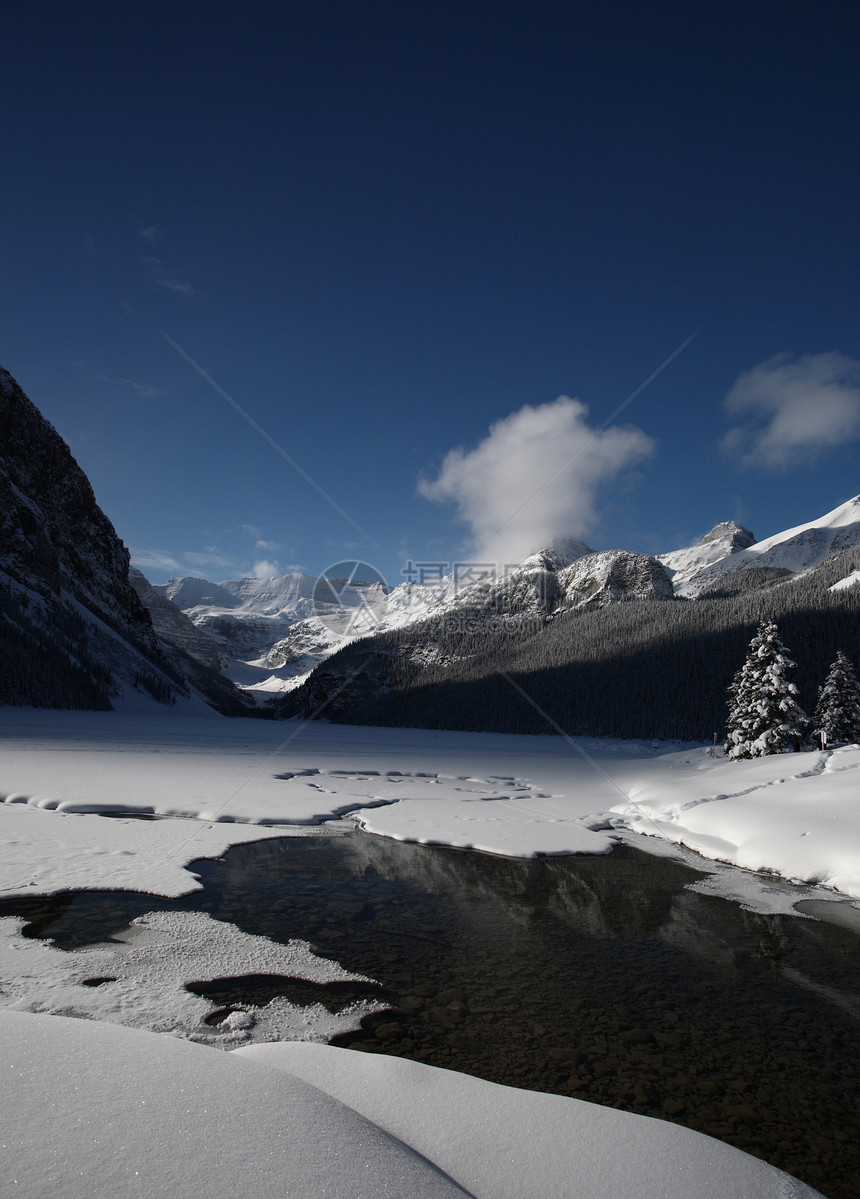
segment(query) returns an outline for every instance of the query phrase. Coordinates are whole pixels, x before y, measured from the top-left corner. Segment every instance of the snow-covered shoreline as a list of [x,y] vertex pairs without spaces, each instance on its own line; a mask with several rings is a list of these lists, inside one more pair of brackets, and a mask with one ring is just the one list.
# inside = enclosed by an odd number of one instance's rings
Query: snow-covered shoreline
[[[199,885],[184,867],[197,858],[221,856],[231,844],[300,832],[345,815],[376,835],[510,855],[608,853],[619,839],[642,833],[642,848],[656,850],[655,840],[686,847],[706,858],[763,874],[752,889],[761,889],[772,875],[860,900],[860,828],[854,799],[860,779],[860,747],[733,761],[710,757],[704,747],[542,737],[229,720],[221,717],[132,716],[113,713],[53,712],[0,708],[0,895],[31,894],[76,888],[131,889],[176,897]],[[103,820],[98,812],[125,813],[126,819]],[[139,814],[183,819],[140,821]]]

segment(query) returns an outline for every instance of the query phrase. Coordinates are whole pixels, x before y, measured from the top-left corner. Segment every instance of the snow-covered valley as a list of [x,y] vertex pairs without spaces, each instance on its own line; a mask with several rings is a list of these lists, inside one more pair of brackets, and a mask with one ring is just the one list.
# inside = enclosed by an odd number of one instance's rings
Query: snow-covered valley
[[[860,842],[855,812],[860,746],[728,762],[699,744],[649,738],[704,735],[721,723],[735,654],[762,587],[794,624],[813,602],[804,687],[811,688],[837,635],[853,652],[860,499],[762,542],[732,521],[717,526],[694,546],[654,556],[563,539],[476,578],[463,562],[428,585],[412,578],[391,589],[366,563],[339,563],[321,580],[302,573],[222,582],[182,577],[156,588],[137,570],[67,446],[4,371],[0,399],[5,434],[0,473],[0,658],[0,1034],[5,1046],[3,1190],[36,1199],[53,1195],[247,1195],[547,1196],[800,1199],[815,1192],[753,1156],[766,1157],[841,1196],[852,1195],[857,1137],[842,1131],[858,1053],[853,957],[834,945],[857,934]],[[392,692],[394,722],[438,727],[385,729],[385,712],[356,726],[225,718],[290,689],[334,654],[292,710],[353,717],[345,708]],[[446,731],[473,728],[477,711],[492,729],[585,729],[642,735],[646,740]],[[474,692],[453,668],[485,656],[505,695]],[[349,652],[368,633],[376,669],[348,695]],[[695,636],[723,622],[723,652],[703,658]],[[529,702],[534,727],[502,713],[514,693]],[[447,695],[434,714],[419,688],[435,681]],[[624,657],[640,655],[646,675],[630,675]],[[541,695],[537,667],[550,663],[548,693]]]

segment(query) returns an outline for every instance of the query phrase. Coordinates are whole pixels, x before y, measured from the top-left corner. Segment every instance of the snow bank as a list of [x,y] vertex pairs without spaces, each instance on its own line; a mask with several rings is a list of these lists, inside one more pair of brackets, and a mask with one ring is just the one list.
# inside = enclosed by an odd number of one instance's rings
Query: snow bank
[[581,1196],[591,1199],[749,1199],[807,1199],[817,1193],[769,1165],[719,1141],[677,1125],[573,1099],[510,1088],[429,1065],[382,1055],[359,1054],[326,1046],[285,1044],[253,1046],[230,1054],[285,1070],[344,1102],[437,1165],[475,1199],[522,1199],[526,1196],[559,1199]]
[[601,1199],[815,1199],[817,1192],[761,1161],[703,1135],[678,1126],[566,1098],[517,1090],[401,1059],[372,1057],[325,1046],[271,1045],[225,1054],[172,1038],[101,1023],[0,1011],[0,1052],[4,1061],[3,1118],[4,1153],[0,1158],[0,1189],[3,1193],[83,1199],[102,1194],[117,1199],[145,1194],[194,1199],[198,1196],[311,1199],[432,1199],[468,1195],[475,1199],[567,1198],[575,1194]]
[[683,843],[699,853],[755,871],[771,871],[791,880],[831,887],[860,898],[860,746],[847,746],[824,752],[776,755],[743,762],[708,759],[704,752],[671,755],[647,766],[641,779],[629,788],[629,800],[612,808],[620,824],[635,831]]
[[236,1199],[312,1199],[451,1199],[466,1193],[424,1158],[344,1104],[296,1076],[173,1038],[101,1023],[0,1011],[0,1052],[4,1065],[2,1104],[4,1154],[0,1155],[0,1192],[29,1199],[158,1196],[173,1199]]

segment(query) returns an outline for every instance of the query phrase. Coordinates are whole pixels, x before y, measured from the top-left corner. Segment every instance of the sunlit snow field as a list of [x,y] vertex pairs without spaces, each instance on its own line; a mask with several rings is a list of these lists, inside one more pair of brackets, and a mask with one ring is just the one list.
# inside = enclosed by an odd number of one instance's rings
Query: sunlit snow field
[[[384,836],[511,855],[609,852],[616,838],[630,831],[688,846],[705,857],[830,888],[860,900],[860,822],[856,819],[860,768],[860,747],[736,761],[710,757],[706,748],[641,742],[341,726],[322,723],[231,721],[218,717],[129,716],[113,713],[43,712],[6,708],[0,716],[0,841],[4,894],[82,886],[139,889],[166,895],[181,894],[194,885],[183,867],[195,858],[218,855],[230,844],[285,832],[270,825],[315,825],[348,813],[366,829]],[[108,811],[181,817],[183,821],[109,822],[82,815]]]
[[[21,938],[19,918],[3,919],[0,1027],[10,1068],[4,1119],[17,1150],[2,1167],[28,1179],[21,1194],[132,1193],[146,1177],[150,1193],[199,1194],[201,1159],[214,1153],[223,1166],[206,1188],[213,1194],[236,1193],[249,1127],[268,1166],[254,1175],[254,1194],[570,1196],[572,1178],[588,1196],[802,1196],[813,1192],[753,1158],[689,1130],[565,1098],[520,1092],[402,1059],[377,1059],[320,1044],[373,1006],[367,1000],[337,1015],[276,1000],[255,1028],[255,1044],[249,1062],[173,1037],[154,1041],[146,1029],[186,1035],[206,1003],[183,988],[186,981],[219,973],[284,973],[316,980],[355,978],[299,940],[283,946],[196,913],[153,913],[136,922],[121,942],[69,954],[45,942]],[[511,855],[608,853],[620,837],[662,853],[696,852],[753,871],[765,870],[807,884],[796,896],[762,876],[719,867],[697,887],[710,888],[765,911],[788,910],[793,898],[860,896],[860,832],[855,815],[860,749],[853,747],[738,763],[710,758],[701,747],[532,737],[154,716],[1,710],[0,719],[0,895],[31,895],[75,888],[124,889],[176,897],[200,885],[185,867],[198,858],[220,856],[230,844],[302,831],[345,814],[376,835]],[[286,1143],[271,1121],[245,1104],[257,1085],[290,1104],[299,1134]],[[92,1152],[103,1110],[111,1110],[126,1156],[109,1166]],[[62,1079],[76,1077],[90,1115],[78,1124],[55,1095]],[[176,1171],[177,1139],[198,1140],[202,1147],[167,1187],[164,1172]],[[56,1154],[31,1133],[49,1103]],[[88,977],[108,974],[119,982],[107,990],[83,986]],[[307,1190],[307,1175],[316,1169],[329,1189]],[[192,1105],[181,1083],[188,1070],[197,1078]],[[148,1121],[156,1093],[162,1109],[156,1126]],[[56,1019],[62,1013],[91,1017],[99,1024]],[[240,1019],[227,1045],[246,1042]],[[339,1137],[350,1151],[321,1152]],[[218,1137],[231,1122],[241,1136]],[[138,1078],[131,1094],[121,1078]],[[139,820],[140,813],[174,818]]]

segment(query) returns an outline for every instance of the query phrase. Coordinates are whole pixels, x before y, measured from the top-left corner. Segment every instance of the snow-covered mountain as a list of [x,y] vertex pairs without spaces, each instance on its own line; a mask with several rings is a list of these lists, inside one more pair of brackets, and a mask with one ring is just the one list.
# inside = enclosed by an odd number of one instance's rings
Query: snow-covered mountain
[[[810,570],[838,552],[860,545],[860,496],[856,496],[819,518],[776,534],[757,542],[741,544],[742,536],[749,533],[732,522],[718,527],[695,547],[660,556],[665,566],[676,571],[674,579],[676,594],[692,598],[723,584],[737,571],[771,569],[797,575]],[[692,560],[697,551],[705,560],[713,543],[707,540],[721,529],[726,530],[727,536],[716,538],[720,548],[733,541],[732,546],[724,553],[695,567]]]
[[292,626],[314,612],[313,594],[317,579],[299,572],[270,578],[249,578],[217,584],[194,577],[176,578],[155,587],[157,592],[178,606],[194,623],[222,647],[225,657],[239,662],[253,662],[265,656],[273,644],[287,636]]
[[[402,613],[397,637],[388,636],[394,622],[383,617],[371,641],[351,647],[345,641],[326,664],[284,709],[308,715],[324,706],[333,718],[400,723],[453,720],[453,727],[497,727],[524,732],[529,727],[522,712],[501,713],[511,689],[507,682],[500,691],[489,681],[508,669],[546,689],[546,704],[559,704],[555,719],[571,714],[565,684],[573,662],[587,681],[583,695],[606,691],[604,717],[591,731],[604,736],[619,712],[630,706],[628,693],[651,696],[647,660],[669,654],[663,665],[679,688],[674,651],[706,665],[709,681],[717,689],[698,714],[703,727],[720,724],[725,689],[736,666],[730,647],[722,660],[723,642],[743,636],[747,620],[760,618],[762,599],[743,602],[748,593],[770,588],[774,604],[787,620],[810,605],[816,608],[814,637],[831,652],[824,627],[835,637],[846,610],[830,615],[825,595],[851,591],[860,573],[854,547],[860,547],[860,496],[823,517],[756,543],[751,532],[732,521],[718,525],[694,546],[654,558],[622,551],[584,552],[568,562],[544,552],[533,555],[502,579],[488,579],[452,594],[450,579],[443,581],[427,603],[427,589],[420,589],[412,630],[405,631]],[[670,601],[722,596],[727,605],[717,610],[675,604],[663,619],[651,602],[638,617],[635,601]],[[603,687],[606,670],[611,678],[629,677],[617,695]],[[474,705],[502,706],[485,726]],[[599,609],[620,605],[629,611],[602,620]],[[576,720],[595,720],[588,701]],[[581,622],[563,618],[574,609],[583,613]],[[306,663],[320,648],[305,643]],[[672,712],[660,718],[670,727]],[[801,590],[800,575],[810,576]]]
[[337,597],[328,595],[328,583],[300,571],[285,575],[215,583],[194,577],[176,578],[155,587],[156,593],[180,607],[195,627],[220,648],[223,672],[239,686],[263,699],[297,685],[318,662],[346,642],[375,630],[376,620],[367,615],[385,605],[387,590],[377,583],[339,587]]
[[7,702],[32,703],[38,706],[109,706],[137,671],[157,672],[158,648],[149,618],[128,580],[129,555],[108,519],[97,506],[90,484],[62,439],[6,371],[0,370],[0,587],[4,619],[0,623]]
[[[458,613],[469,612],[474,620],[493,616],[522,616],[529,612],[545,614],[558,605],[559,593],[555,580],[559,567],[572,561],[571,553],[553,547],[530,557],[519,567],[500,578],[493,575],[465,581],[452,572],[434,585],[422,585],[409,580],[390,590],[365,588],[359,593],[341,593],[336,604],[328,605],[317,602],[313,614],[294,624],[285,638],[273,645],[263,661],[278,672],[283,682],[282,690],[290,690],[301,683],[316,666],[345,645],[371,634],[406,628],[434,618],[456,617]],[[275,690],[270,679],[264,689]]]
[[694,578],[704,570],[730,555],[755,543],[755,538],[752,532],[732,520],[718,524],[696,543],[689,547],[657,555],[657,560],[662,563],[672,580],[676,592],[681,594],[684,587]]
[[194,577],[183,577],[169,580],[167,584],[154,584],[154,589],[186,613],[198,607],[207,610],[221,607],[227,611],[238,606],[238,602],[233,594],[222,587],[205,579]]
[[595,552],[586,543],[580,540],[571,538],[555,538],[550,544],[525,558],[519,568],[526,571],[534,569],[543,569],[551,571],[557,571],[569,566],[575,561]]
[[219,640],[231,657],[226,671],[234,681],[263,698],[298,687],[316,666],[348,643],[370,634],[401,629],[429,620],[467,618],[471,623],[496,618],[545,620],[554,614],[573,608],[642,599],[672,599],[672,581],[660,563],[644,555],[618,551],[593,552],[583,541],[559,538],[501,574],[487,573],[475,578],[469,571],[454,571],[430,586],[408,580],[390,590],[378,582],[359,582],[330,594],[326,581],[298,575],[213,584],[201,579],[176,579],[156,589],[179,604],[196,626]]
[[557,573],[560,592],[559,611],[586,605],[601,606],[612,603],[642,600],[670,600],[674,594],[672,582],[664,566],[657,560],[645,555],[616,550],[588,554]]
[[226,656],[218,642],[199,627],[173,602],[160,593],[138,569],[129,567],[129,580],[149,613],[156,636],[160,641],[176,648],[214,670],[219,671],[227,662]]
[[860,543],[860,500],[859,496],[822,517],[757,542],[752,532],[732,520],[718,524],[692,546],[651,557],[622,550],[593,551],[578,539],[560,539],[528,556],[515,568],[473,579],[468,572],[452,572],[430,586],[408,581],[389,589],[376,582],[345,589],[327,604],[325,587],[307,574],[214,583],[196,578],[175,579],[155,589],[180,606],[196,626],[216,640],[230,659],[226,671],[235,682],[262,698],[298,687],[316,666],[346,645],[369,634],[388,632],[442,618],[462,619],[467,612],[470,623],[498,617],[543,620],[573,609],[640,600],[669,600],[676,596],[691,599],[721,589],[736,571],[766,569],[788,575],[809,570],[840,550]]

